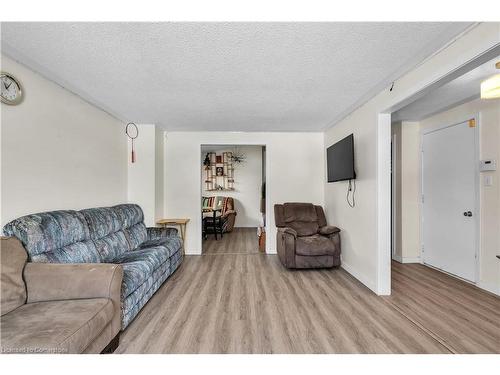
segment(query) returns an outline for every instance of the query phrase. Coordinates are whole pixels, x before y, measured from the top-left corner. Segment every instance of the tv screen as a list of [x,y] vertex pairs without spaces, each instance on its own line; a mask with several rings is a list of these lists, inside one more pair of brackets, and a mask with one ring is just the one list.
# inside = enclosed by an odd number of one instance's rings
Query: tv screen
[[327,160],[328,182],[334,182],[355,179],[356,177],[354,169],[354,138],[352,134],[327,148]]

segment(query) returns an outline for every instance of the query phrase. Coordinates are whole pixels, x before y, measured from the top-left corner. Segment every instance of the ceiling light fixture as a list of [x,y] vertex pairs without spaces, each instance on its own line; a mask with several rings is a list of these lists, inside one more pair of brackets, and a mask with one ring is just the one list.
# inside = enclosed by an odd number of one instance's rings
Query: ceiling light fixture
[[[491,99],[500,98],[500,74],[496,74],[488,79],[481,83],[481,99]],[[496,69],[500,69],[500,61],[495,64]]]

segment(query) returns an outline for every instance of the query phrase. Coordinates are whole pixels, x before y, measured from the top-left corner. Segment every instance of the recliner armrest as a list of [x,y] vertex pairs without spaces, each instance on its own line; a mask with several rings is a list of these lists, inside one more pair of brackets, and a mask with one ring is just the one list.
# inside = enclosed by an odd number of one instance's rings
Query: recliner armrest
[[319,230],[319,234],[327,236],[340,232],[340,230],[339,228],[334,226],[326,225],[327,226],[320,227]]
[[291,235],[295,238],[297,238],[297,233],[294,229],[287,227],[279,227],[277,228],[278,232],[280,232],[285,234],[289,234]]
[[153,227],[148,227],[147,230],[147,240],[155,240],[167,237],[174,236],[178,236],[178,229],[169,227],[165,228]]

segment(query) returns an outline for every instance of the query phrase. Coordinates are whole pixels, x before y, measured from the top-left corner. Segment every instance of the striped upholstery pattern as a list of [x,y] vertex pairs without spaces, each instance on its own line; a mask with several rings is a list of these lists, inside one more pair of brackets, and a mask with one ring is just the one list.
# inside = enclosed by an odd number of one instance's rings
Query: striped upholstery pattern
[[221,215],[225,215],[226,211],[229,210],[233,210],[232,203],[231,203],[233,199],[230,197],[218,196],[215,196],[211,197],[202,197],[202,208],[205,209],[222,209],[221,211]]
[[[202,197],[202,209],[221,209],[215,213],[217,217],[222,216],[222,232],[228,232],[232,231],[234,226],[235,222],[236,213],[234,209],[234,199],[231,197],[217,196],[212,197]],[[203,212],[204,223],[210,225],[209,223],[213,222],[213,212]]]

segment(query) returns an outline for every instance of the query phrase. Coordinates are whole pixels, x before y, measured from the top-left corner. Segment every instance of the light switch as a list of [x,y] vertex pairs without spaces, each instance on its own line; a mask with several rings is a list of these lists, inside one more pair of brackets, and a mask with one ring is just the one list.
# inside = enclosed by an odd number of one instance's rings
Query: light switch
[[493,176],[491,175],[487,175],[485,176],[484,177],[484,186],[492,186],[493,184]]

